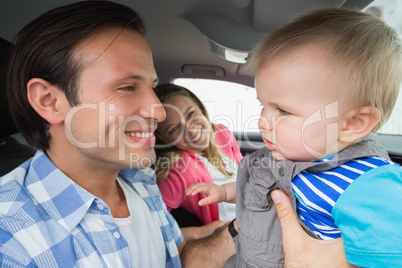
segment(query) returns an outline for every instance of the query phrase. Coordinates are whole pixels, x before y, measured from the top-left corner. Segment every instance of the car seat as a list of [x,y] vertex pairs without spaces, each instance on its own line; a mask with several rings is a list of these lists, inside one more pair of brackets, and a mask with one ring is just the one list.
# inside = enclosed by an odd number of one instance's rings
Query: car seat
[[12,43],[0,37],[0,116],[0,176],[4,175],[15,168],[34,155],[36,150],[32,147],[19,141],[15,136],[18,132],[11,115],[11,113],[8,105],[6,89],[6,78],[7,66],[13,45]]

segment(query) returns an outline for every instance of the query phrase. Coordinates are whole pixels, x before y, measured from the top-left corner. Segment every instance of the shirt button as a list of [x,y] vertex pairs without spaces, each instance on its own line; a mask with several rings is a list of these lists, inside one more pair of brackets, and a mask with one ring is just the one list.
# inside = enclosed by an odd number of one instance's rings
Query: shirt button
[[280,176],[284,176],[285,172],[285,167],[283,166],[282,165],[279,169],[279,174]]
[[119,239],[121,235],[117,232],[114,232],[113,235],[116,239]]
[[104,208],[104,206],[102,204],[98,203],[97,206],[99,210],[103,210]]

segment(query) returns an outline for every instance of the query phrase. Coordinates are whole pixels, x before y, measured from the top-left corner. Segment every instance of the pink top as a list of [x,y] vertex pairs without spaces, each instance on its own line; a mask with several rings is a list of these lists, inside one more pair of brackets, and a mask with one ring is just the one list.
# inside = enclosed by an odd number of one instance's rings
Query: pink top
[[[160,191],[169,211],[178,207],[182,207],[198,217],[204,225],[206,224],[219,219],[219,211],[217,203],[205,206],[199,206],[197,202],[205,196],[203,194],[199,194],[192,196],[188,196],[185,194],[185,190],[194,183],[201,182],[207,182],[212,183],[213,181],[206,167],[198,157],[192,153],[184,151],[182,153],[182,157],[172,168],[169,174],[165,180],[158,184]],[[238,164],[242,157],[236,139],[229,129],[222,125],[217,125],[215,135],[216,142],[220,151]]]

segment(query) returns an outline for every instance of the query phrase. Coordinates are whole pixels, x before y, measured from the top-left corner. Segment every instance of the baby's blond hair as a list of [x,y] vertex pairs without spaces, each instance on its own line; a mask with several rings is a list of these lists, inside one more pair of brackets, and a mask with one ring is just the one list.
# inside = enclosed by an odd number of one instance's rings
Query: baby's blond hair
[[255,73],[264,66],[268,64],[277,57],[286,55],[303,46],[312,44],[324,50],[327,55],[333,59],[338,64],[334,67],[335,73],[341,74],[342,80],[341,84],[344,92],[353,103],[354,108],[366,106],[376,107],[380,114],[380,121],[373,131],[377,130],[389,117],[394,107],[398,95],[402,77],[402,63],[401,59],[402,49],[398,34],[380,19],[374,15],[354,10],[330,8],[315,9],[273,32],[260,42],[254,51],[248,64]]

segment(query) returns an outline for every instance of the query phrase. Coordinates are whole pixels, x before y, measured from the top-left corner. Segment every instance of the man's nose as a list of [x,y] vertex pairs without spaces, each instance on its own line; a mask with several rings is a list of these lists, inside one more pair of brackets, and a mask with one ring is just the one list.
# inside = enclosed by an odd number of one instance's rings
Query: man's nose
[[153,91],[151,87],[151,89],[146,91],[141,99],[141,103],[139,103],[140,107],[139,113],[141,117],[152,119],[156,121],[157,122],[162,122],[166,117],[166,113],[164,108],[160,101]]

